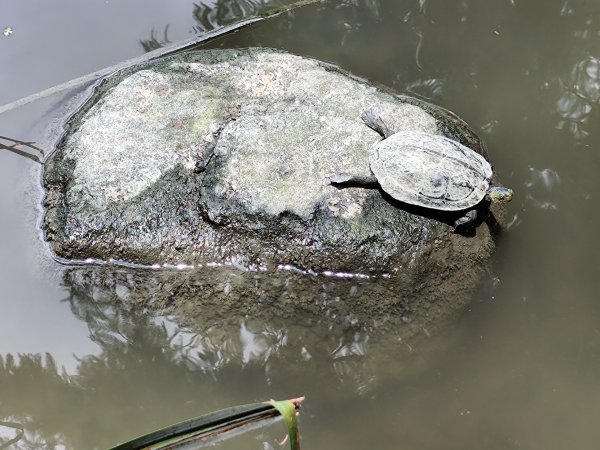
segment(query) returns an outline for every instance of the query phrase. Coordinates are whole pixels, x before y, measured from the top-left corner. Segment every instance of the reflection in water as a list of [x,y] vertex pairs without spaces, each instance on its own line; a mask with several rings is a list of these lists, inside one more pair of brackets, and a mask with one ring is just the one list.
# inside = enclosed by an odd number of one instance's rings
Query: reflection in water
[[[20,449],[72,449],[112,447],[120,441],[132,439],[139,434],[153,431],[149,423],[156,422],[155,428],[163,427],[170,424],[173,408],[185,411],[191,416],[183,417],[178,413],[179,419],[193,417],[211,411],[201,402],[203,392],[198,390],[207,380],[196,376],[188,369],[184,378],[175,377],[168,380],[172,383],[185,382],[190,395],[187,401],[181,397],[175,399],[169,398],[175,389],[167,389],[165,400],[155,404],[150,397],[166,386],[164,379],[158,384],[152,370],[166,361],[153,355],[144,355],[144,361],[137,360],[141,355],[135,351],[133,356],[104,355],[97,359],[91,358],[82,361],[78,375],[72,376],[59,372],[51,356],[21,355],[16,359],[9,355],[4,359],[0,357],[0,381],[1,391],[0,414],[5,420],[0,422],[0,450],[17,441]],[[107,380],[107,372],[113,372],[122,378],[111,382]],[[178,375],[186,369],[171,369],[170,375]],[[261,448],[269,444],[260,432],[258,438],[263,440]],[[135,388],[136,384],[144,384],[149,380],[150,384],[144,388]],[[11,433],[2,432],[10,425]],[[66,421],[72,425],[66,428],[62,422]],[[149,371],[147,375],[142,374],[143,368]]]
[[60,373],[51,355],[46,354],[44,359],[39,355],[20,355],[16,358],[9,354],[4,358],[0,357],[0,417],[4,420],[13,420],[23,425],[25,432],[23,440],[19,442],[20,448],[53,448],[63,441],[61,437],[62,429],[62,419],[55,414],[55,410],[64,402],[73,400],[74,389],[67,381],[66,375]]
[[437,78],[430,78],[428,79],[417,79],[413,81],[406,84],[405,91],[411,94],[413,94],[426,99],[430,101],[435,101],[436,96],[438,98],[443,96],[444,80]]
[[[208,309],[200,317],[188,316],[188,325],[180,324],[187,317],[160,315],[153,312],[164,299],[159,295],[147,296],[154,288],[170,295],[183,288],[173,283],[183,275],[179,272],[136,272],[120,269],[89,268],[71,269],[65,273],[64,283],[69,293],[67,300],[73,314],[87,324],[91,340],[101,348],[99,354],[80,358],[76,373],[68,374],[59,368],[51,355],[8,355],[0,360],[0,420],[11,418],[23,423],[26,433],[24,448],[73,448],[106,447],[161,426],[173,422],[239,402],[239,398],[254,400],[272,396],[301,393],[304,386],[316,377],[326,380],[329,387],[338,383],[338,392],[324,394],[323,398],[340,394],[340,390],[365,396],[376,382],[376,368],[368,351],[369,333],[353,319],[338,321],[326,318],[337,313],[324,310],[324,320],[320,322],[313,317],[298,315],[292,323],[268,312],[264,315],[238,305],[237,312]],[[218,272],[209,275],[220,283]],[[341,280],[346,291],[349,280]],[[326,286],[324,293],[333,289]]]
[[[303,0],[238,0],[234,1],[228,0],[200,0],[193,3],[192,17],[196,23],[192,28],[192,32],[196,34],[202,34],[247,18],[258,16],[272,12],[277,12],[281,8],[288,6],[293,7],[294,2],[302,4]],[[168,37],[168,30],[170,25],[166,24],[162,33],[162,39],[156,36],[156,31],[153,27],[149,39],[140,39],[139,42],[145,52],[150,52],[171,43]],[[376,2],[379,0],[368,0],[371,2]]]
[[590,56],[588,58],[577,65],[573,73],[574,81],[574,87],[577,94],[591,102],[598,102],[600,99],[600,61],[597,59]]
[[8,356],[0,361],[0,417],[17,420],[24,425],[26,432],[24,443],[20,443],[20,448],[55,448],[60,445],[75,449],[92,447],[105,448],[144,432],[167,425],[164,417],[175,417],[180,420],[224,406],[229,394],[224,391],[221,399],[215,402],[216,382],[227,383],[227,374],[222,381],[220,372],[234,369],[237,365],[234,357],[240,349],[223,342],[223,347],[181,346],[180,332],[167,332],[167,327],[153,324],[146,313],[135,314],[130,310],[115,308],[98,308],[83,306],[77,310],[85,313],[95,342],[102,347],[102,354],[81,358],[76,375],[68,375],[60,372],[51,356],[30,355]]
[[267,0],[239,0],[233,2],[229,0],[200,0],[194,3],[193,12],[193,16],[198,25],[193,30],[198,33],[209,31],[221,26],[231,23],[242,18],[254,16],[267,6],[275,6],[275,2]]
[[530,167],[529,169],[530,175],[529,179],[525,182],[526,192],[526,198],[530,200],[534,206],[539,209],[558,210],[558,205],[555,196],[552,194],[554,190],[558,188],[561,183],[560,175],[555,171],[549,168],[543,169],[537,169]]
[[[306,448],[395,449],[400,445],[412,449],[536,449],[595,448],[600,441],[598,379],[598,251],[597,247],[598,209],[580,200],[582,191],[596,200],[600,194],[597,178],[598,152],[568,152],[583,135],[592,150],[600,145],[595,116],[599,111],[598,3],[584,0],[420,2],[344,0],[304,9],[221,40],[213,45],[268,45],[342,64],[354,73],[402,90],[406,87],[456,111],[485,132],[493,159],[504,182],[522,187],[525,206],[513,201],[510,223],[524,225],[503,235],[496,254],[494,290],[481,292],[444,337],[443,350],[430,359],[418,346],[410,360],[397,349],[408,348],[398,334],[388,333],[392,345],[382,346],[373,337],[378,318],[365,327],[365,313],[358,320],[351,314],[356,304],[371,293],[358,279],[331,286],[328,280],[310,276],[310,289],[293,281],[281,286],[277,304],[263,299],[264,280],[257,278],[255,290],[236,275],[186,279],[177,285],[162,276],[122,270],[74,269],[64,275],[71,308],[103,350],[97,355],[80,358],[77,370],[65,375],[52,358],[36,355],[4,356],[0,369],[0,419],[21,421],[27,425],[29,443],[22,448],[103,448],[146,431],[220,407],[273,397],[307,394]],[[413,319],[408,299],[403,306],[391,304],[389,315]],[[195,308],[179,300],[194,291],[205,295]],[[404,374],[417,358],[425,359],[426,370]],[[278,448],[260,439],[243,447]],[[215,16],[199,12],[206,27],[214,26]],[[372,301],[373,317],[384,318],[380,304]],[[40,342],[54,329],[40,326]],[[4,335],[9,346],[25,338]],[[556,130],[557,116],[568,133]],[[365,425],[348,431],[348,423]],[[561,86],[553,82],[566,73]],[[312,317],[301,307],[312,307]],[[50,303],[59,297],[48,295]]]
[[[334,371],[333,363],[347,358],[363,362],[368,355],[370,339],[380,337],[392,325],[397,339],[410,337],[410,323],[400,328],[394,320],[386,324],[385,318],[370,307],[370,319],[379,325],[376,331],[371,323],[348,312],[340,297],[355,294],[358,289],[368,289],[369,285],[359,284],[354,280],[308,279],[302,275],[286,274],[286,280],[247,272],[243,273],[228,268],[194,273],[141,271],[133,272],[117,268],[102,269],[90,267],[70,270],[65,275],[64,282],[70,293],[68,301],[74,314],[88,324],[92,340],[102,348],[103,354],[130,352],[140,338],[144,342],[138,348],[158,348],[169,361],[182,365],[191,370],[215,375],[229,367],[259,367],[267,373],[277,364],[293,361],[313,365],[320,362]],[[370,370],[368,363],[353,373]],[[275,310],[270,302],[281,302]],[[303,302],[304,295],[309,299],[309,305]],[[361,377],[371,380],[371,373]],[[349,384],[341,376],[339,382]],[[355,299],[357,311],[361,307]],[[162,311],[158,317],[154,311]]]
[[163,34],[162,40],[159,40],[156,36],[154,27],[151,31],[150,39],[146,40],[141,40],[139,41],[145,52],[149,52],[165,46],[166,45],[171,43],[168,37],[168,33],[169,25],[167,24],[164,29]]
[[600,100],[600,60],[591,56],[589,56],[575,65],[572,71],[570,80],[562,97],[558,100],[556,108],[558,113],[562,119],[559,122],[558,127],[568,129],[576,139],[582,139],[590,134],[585,128],[588,122],[589,117],[594,107],[597,107]]
[[[557,128],[568,130],[577,141],[588,137],[590,133],[588,126],[591,115],[598,106],[600,99],[600,66],[598,42],[598,36],[600,32],[600,6],[597,2],[577,1],[563,1],[560,11],[561,19],[569,26],[570,36],[565,36],[569,43],[566,47],[572,54],[565,54],[563,60],[572,61],[573,67],[567,80],[561,80],[561,87],[562,93],[556,104],[556,110],[560,118]],[[573,54],[577,59],[573,60]]]
[[194,5],[192,15],[197,24],[194,28],[194,32],[199,33],[207,32],[219,27],[230,24],[241,19],[255,16],[265,14],[296,3],[301,3],[296,0],[238,0],[234,1],[228,0],[199,0],[192,5]]

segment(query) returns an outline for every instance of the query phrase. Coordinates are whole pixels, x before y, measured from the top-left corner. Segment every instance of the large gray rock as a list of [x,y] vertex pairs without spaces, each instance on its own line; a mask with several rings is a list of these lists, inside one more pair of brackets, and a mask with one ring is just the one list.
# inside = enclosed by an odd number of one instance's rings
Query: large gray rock
[[[412,98],[388,94],[328,64],[272,49],[210,50],[177,55],[120,72],[106,79],[83,109],[71,119],[69,128],[46,167],[44,179],[47,190],[44,229],[56,255],[69,259],[116,259],[145,265],[227,263],[266,268],[288,264],[305,270],[401,274],[406,292],[416,292],[428,278],[427,291],[443,285],[446,296],[475,286],[478,272],[493,248],[490,226],[480,225],[475,236],[465,237],[452,233],[452,215],[400,205],[380,191],[355,188],[337,190],[329,184],[327,174],[338,171],[369,175],[368,149],[380,137],[360,121],[361,110],[378,104],[388,125],[395,130],[413,130],[443,134],[481,152],[482,144],[466,124],[449,112]],[[215,152],[203,172],[199,163]]]

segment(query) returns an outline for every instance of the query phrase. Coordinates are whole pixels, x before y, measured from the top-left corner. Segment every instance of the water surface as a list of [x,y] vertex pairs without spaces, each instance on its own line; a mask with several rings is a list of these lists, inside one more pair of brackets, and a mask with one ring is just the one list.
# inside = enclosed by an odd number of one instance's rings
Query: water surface
[[[403,342],[375,340],[362,330],[329,328],[325,321],[311,327],[289,318],[232,317],[200,333],[174,318],[126,301],[133,286],[147,275],[123,270],[113,272],[111,290],[94,283],[93,268],[73,272],[51,260],[39,234],[39,170],[34,162],[2,150],[0,159],[0,418],[16,418],[27,424],[29,448],[103,448],[167,424],[229,405],[306,394],[301,426],[305,448],[382,449],[532,449],[596,448],[600,439],[599,417],[600,337],[598,211],[600,156],[600,4],[584,0],[454,0],[347,0],[305,7],[209,44],[218,47],[266,45],[333,62],[355,74],[399,91],[413,93],[456,112],[485,138],[492,161],[503,183],[515,190],[516,197],[509,209],[509,228],[500,239],[489,271],[471,306],[409,348]],[[20,2],[0,0],[3,21],[15,31],[10,37],[0,36],[0,104],[137,55],[167,41],[176,42],[200,31],[256,13],[266,2],[224,2],[151,1],[86,3],[65,0]],[[0,135],[43,142],[52,119],[60,114],[60,96],[0,116]],[[276,448],[277,431],[267,430],[227,444],[228,448]]]

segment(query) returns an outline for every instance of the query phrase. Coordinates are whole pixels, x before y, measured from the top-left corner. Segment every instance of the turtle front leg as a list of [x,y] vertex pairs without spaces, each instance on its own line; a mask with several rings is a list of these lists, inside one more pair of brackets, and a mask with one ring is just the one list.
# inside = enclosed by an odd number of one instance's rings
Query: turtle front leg
[[356,187],[371,188],[375,189],[379,187],[379,184],[375,176],[369,176],[351,175],[347,173],[341,172],[337,172],[332,174],[328,177],[331,185],[339,188],[350,187]]
[[473,209],[468,211],[465,215],[457,219],[454,223],[454,231],[456,232],[459,227],[462,227],[473,224],[476,220],[478,215],[477,214],[477,210]]

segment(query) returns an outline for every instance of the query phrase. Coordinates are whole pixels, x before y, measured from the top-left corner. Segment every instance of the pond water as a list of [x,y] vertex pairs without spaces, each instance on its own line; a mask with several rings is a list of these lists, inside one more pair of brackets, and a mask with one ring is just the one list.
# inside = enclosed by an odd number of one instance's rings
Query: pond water
[[[346,0],[306,6],[210,43],[212,47],[270,46],[332,62],[360,76],[402,92],[414,93],[458,113],[486,140],[490,156],[502,181],[517,193],[509,208],[508,230],[501,236],[487,274],[468,307],[409,347],[394,336],[374,341],[364,330],[334,330],[324,320],[311,327],[287,317],[264,320],[243,315],[204,327],[204,335],[178,319],[125,300],[149,274],[124,269],[88,268],[73,270],[52,261],[40,234],[40,166],[9,151],[0,154],[0,420],[18,419],[27,426],[26,439],[14,448],[105,448],[162,426],[223,407],[273,398],[307,397],[300,420],[304,448],[357,449],[532,449],[597,448],[600,441],[600,390],[600,246],[598,242],[600,183],[600,3],[586,0]],[[157,1],[104,2],[0,0],[1,28],[12,27],[12,36],[0,35],[0,105],[132,57],[167,41],[176,42],[199,32],[252,15],[277,1]],[[60,95],[0,115],[0,135],[43,143],[62,109]],[[228,448],[276,448],[283,426],[255,432],[222,445]],[[0,438],[13,432],[0,429]]]

